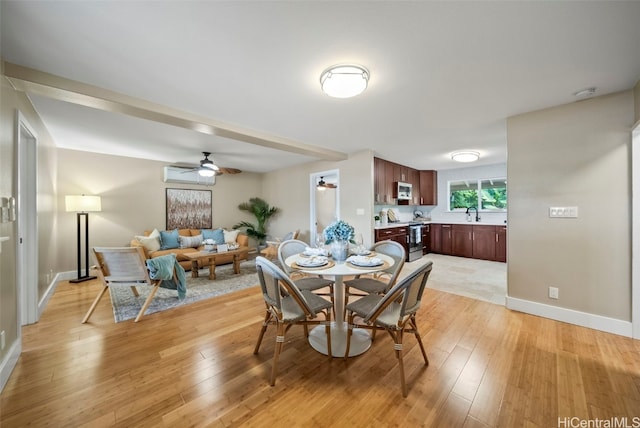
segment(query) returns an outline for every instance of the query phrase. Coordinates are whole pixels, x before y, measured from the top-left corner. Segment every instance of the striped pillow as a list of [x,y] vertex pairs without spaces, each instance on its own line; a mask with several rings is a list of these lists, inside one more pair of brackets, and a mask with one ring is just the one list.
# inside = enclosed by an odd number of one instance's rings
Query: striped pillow
[[180,248],[197,248],[202,245],[203,241],[203,237],[200,233],[200,235],[192,236],[179,236]]

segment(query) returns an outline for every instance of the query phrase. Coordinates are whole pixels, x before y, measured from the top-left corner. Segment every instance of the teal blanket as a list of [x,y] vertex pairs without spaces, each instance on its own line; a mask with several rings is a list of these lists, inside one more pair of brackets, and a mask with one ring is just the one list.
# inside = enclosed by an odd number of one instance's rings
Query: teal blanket
[[[168,255],[160,256],[155,258],[147,259],[146,264],[149,271],[150,278],[156,280],[162,280],[160,286],[164,288],[173,289],[177,290],[179,299],[181,300],[185,298],[187,289],[186,286],[186,276],[184,268],[179,264],[175,255],[173,254],[166,254]],[[176,279],[174,279],[174,268],[176,275]]]

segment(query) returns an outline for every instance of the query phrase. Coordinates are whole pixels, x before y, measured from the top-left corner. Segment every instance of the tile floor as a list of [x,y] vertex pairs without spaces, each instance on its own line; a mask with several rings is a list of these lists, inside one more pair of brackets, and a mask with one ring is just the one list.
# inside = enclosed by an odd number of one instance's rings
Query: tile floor
[[413,262],[407,262],[403,267],[400,277],[406,275],[428,261],[433,261],[433,269],[427,283],[427,287],[505,306],[505,298],[507,294],[507,264],[505,263],[436,254],[428,254]]

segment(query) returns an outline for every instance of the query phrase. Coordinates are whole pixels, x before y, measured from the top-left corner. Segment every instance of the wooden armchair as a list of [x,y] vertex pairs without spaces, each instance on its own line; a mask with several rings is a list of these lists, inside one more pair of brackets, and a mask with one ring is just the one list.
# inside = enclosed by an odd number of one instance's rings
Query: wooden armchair
[[[163,280],[152,280],[147,269],[144,251],[142,247],[115,247],[111,248],[101,247],[91,249],[98,264],[98,275],[104,286],[100,291],[82,321],[83,324],[88,321],[108,287],[113,286],[129,286],[136,297],[139,296],[136,286],[149,286],[153,287],[137,316],[134,322],[138,322],[143,315],[156,293],[158,288]],[[174,267],[173,276],[174,281],[177,281],[175,269]]]

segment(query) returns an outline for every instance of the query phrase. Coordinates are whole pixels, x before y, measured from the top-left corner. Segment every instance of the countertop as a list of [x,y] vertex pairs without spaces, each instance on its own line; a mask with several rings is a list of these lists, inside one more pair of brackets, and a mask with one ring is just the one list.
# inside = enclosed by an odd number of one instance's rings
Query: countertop
[[[421,221],[424,224],[450,224],[473,225],[501,226],[507,226],[507,223],[502,222],[482,221],[478,222],[456,221],[441,221],[425,220]],[[396,227],[400,227],[409,226],[409,222],[391,222],[386,224],[382,224],[373,228],[377,230]],[[411,222],[421,222],[419,220],[415,220]]]

